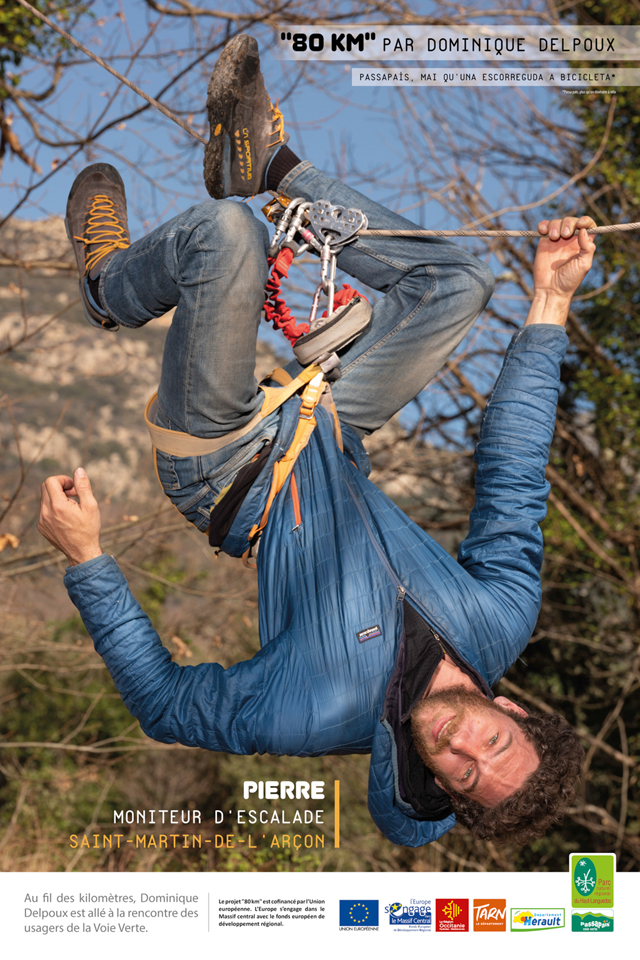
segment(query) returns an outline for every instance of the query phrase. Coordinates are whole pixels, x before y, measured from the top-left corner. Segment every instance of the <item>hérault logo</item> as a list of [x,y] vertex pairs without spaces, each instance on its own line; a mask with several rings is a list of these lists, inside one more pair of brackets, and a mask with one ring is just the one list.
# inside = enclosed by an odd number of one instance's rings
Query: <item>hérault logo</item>
[[519,908],[511,908],[511,921],[510,928],[512,932],[531,932],[563,928],[565,924],[565,908]]

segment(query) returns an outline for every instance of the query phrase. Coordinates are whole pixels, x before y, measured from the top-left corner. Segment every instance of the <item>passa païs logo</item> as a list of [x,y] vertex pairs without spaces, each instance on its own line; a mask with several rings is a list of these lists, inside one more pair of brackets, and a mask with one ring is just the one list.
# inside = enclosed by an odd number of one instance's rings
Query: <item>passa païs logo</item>
[[498,932],[506,931],[506,900],[502,899],[474,899],[473,904],[473,931]]
[[389,916],[390,926],[397,928],[408,928],[428,931],[432,930],[432,901],[411,899],[409,903],[396,902],[385,907],[385,911]]
[[614,904],[614,878],[616,861],[614,853],[600,854],[584,853],[582,854],[572,854],[569,861],[572,889],[572,898],[571,905],[575,908],[612,908]]
[[367,929],[378,928],[379,908],[379,901],[375,900],[340,900],[340,910],[339,915],[341,928]]
[[565,908],[534,908],[520,907],[511,909],[510,920],[511,918],[510,928],[512,932],[531,932],[564,928],[565,924]]
[[603,911],[573,912],[571,919],[571,926],[572,932],[613,932],[614,928],[614,924],[613,911]]
[[465,932],[469,930],[469,903],[468,899],[436,899],[435,924],[435,928],[436,932]]

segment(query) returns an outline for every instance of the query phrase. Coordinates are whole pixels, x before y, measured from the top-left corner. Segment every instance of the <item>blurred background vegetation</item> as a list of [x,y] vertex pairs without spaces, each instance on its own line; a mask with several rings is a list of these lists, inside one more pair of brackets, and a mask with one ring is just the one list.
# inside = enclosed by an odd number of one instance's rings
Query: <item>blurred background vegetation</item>
[[[552,490],[545,523],[544,605],[531,645],[495,690],[540,710],[558,710],[578,728],[588,754],[579,797],[561,825],[528,847],[499,847],[474,840],[460,827],[419,851],[392,846],[376,829],[366,809],[368,757],[308,759],[228,756],[149,742],[126,711],[61,585],[62,563],[35,532],[40,481],[84,462],[102,503],[105,549],[116,556],[175,660],[186,665],[214,659],[228,666],[258,650],[256,585],[252,574],[227,557],[215,558],[203,538],[168,505],[157,486],[141,419],[142,405],[157,383],[168,317],[116,337],[88,328],[79,310],[73,260],[60,219],[42,219],[41,192],[59,172],[95,159],[111,159],[116,149],[106,134],[125,124],[149,148],[149,123],[161,123],[112,89],[107,116],[61,119],[59,93],[79,57],[6,0],[0,0],[0,162],[5,159],[0,240],[0,440],[3,457],[0,503],[0,870],[502,870],[565,871],[570,851],[616,851],[619,869],[636,871],[640,860],[640,571],[639,236],[630,232],[600,238],[590,286],[580,290],[569,323],[570,344],[548,476]],[[557,98],[545,111],[523,90],[387,91],[376,102],[376,120],[395,153],[366,169],[347,141],[335,145],[333,170],[420,223],[533,228],[541,216],[588,213],[600,224],[640,220],[640,92],[636,87]],[[369,440],[375,480],[425,529],[455,554],[473,501],[472,453],[482,411],[510,335],[519,326],[530,296],[534,242],[504,238],[473,244],[498,276],[497,293],[476,329],[434,383],[405,413]],[[219,833],[214,812],[238,807],[244,779],[341,780],[342,846],[333,849],[332,789],[324,802],[325,850],[289,850],[265,843],[255,849],[70,849],[70,834],[113,833],[114,809],[201,809],[203,838]],[[40,3],[87,43],[99,29],[124,30],[129,16],[147,11],[156,65],[175,61],[169,34],[188,16],[192,45],[182,52],[195,65],[171,86],[167,103],[187,116],[185,85],[206,74],[228,35],[247,28],[267,47],[280,16],[274,5],[245,3],[240,14],[203,13],[188,3],[137,0],[124,10],[118,3]],[[634,0],[562,4],[539,2],[492,22],[635,24],[640,9]],[[412,14],[399,2],[378,3],[365,19],[378,23],[478,22],[479,8],[433,3],[429,16]],[[366,16],[361,7],[298,3],[288,6],[286,20],[352,22]],[[344,101],[345,78],[320,67],[316,75],[302,67],[296,77],[296,96],[312,98],[321,84],[338,106]],[[302,262],[286,298],[302,315],[315,272]],[[162,141],[163,164],[193,166],[193,147],[182,139]],[[258,371],[263,376],[278,360],[272,339],[260,345]],[[297,149],[308,131],[292,117]]]

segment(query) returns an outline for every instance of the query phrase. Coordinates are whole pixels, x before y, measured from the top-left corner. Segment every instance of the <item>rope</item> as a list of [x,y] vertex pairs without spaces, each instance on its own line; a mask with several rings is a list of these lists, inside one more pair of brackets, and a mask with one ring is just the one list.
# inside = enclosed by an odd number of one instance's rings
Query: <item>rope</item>
[[[358,236],[412,237],[527,237],[540,239],[541,235],[537,231],[525,230],[468,230],[464,229],[454,230],[397,230],[375,229],[363,229],[359,231]],[[628,231],[640,229],[640,222],[601,226],[588,229],[587,233],[591,235]]]
[[67,40],[74,46],[100,65],[106,70],[166,116],[177,124],[184,130],[200,142],[206,145],[207,141],[193,128],[162,104],[153,98],[113,68],[102,59],[76,40],[68,33],[62,29],[41,12],[36,9],[24,0],[16,0],[22,7],[30,12]]

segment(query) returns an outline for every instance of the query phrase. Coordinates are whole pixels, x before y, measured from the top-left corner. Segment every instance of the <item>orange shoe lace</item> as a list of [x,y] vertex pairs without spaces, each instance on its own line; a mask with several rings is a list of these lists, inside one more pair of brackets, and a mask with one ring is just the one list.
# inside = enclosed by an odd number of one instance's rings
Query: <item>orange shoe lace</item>
[[132,246],[126,226],[121,224],[116,213],[114,201],[106,195],[95,195],[92,200],[88,210],[85,231],[85,236],[73,238],[85,244],[85,275],[101,260],[108,254],[116,250],[127,249]]

